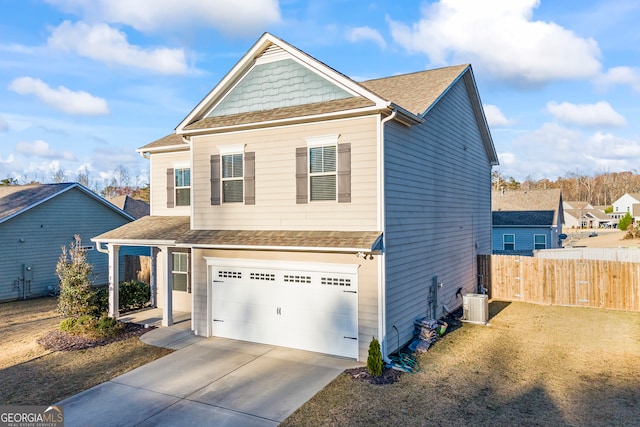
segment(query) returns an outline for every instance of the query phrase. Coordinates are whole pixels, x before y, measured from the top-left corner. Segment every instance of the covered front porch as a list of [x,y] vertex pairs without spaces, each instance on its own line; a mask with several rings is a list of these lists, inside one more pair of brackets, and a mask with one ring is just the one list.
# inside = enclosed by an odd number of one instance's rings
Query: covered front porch
[[176,240],[190,230],[190,217],[158,217],[148,216],[93,238],[98,250],[108,255],[109,263],[109,316],[116,319],[120,318],[119,307],[119,266],[118,259],[121,248],[131,246],[142,246],[151,248],[150,282],[150,304],[153,311],[144,311],[137,315],[129,314],[122,320],[140,322],[144,320],[140,316],[146,317],[150,325],[167,327],[182,322],[191,330],[191,318],[192,297],[191,293],[189,252],[188,248],[176,248]]

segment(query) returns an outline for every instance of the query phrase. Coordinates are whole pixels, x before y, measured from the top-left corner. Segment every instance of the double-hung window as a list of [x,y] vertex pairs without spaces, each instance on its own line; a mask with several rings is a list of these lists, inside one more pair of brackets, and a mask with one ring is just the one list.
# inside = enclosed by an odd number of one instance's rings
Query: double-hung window
[[184,168],[180,169],[175,169],[175,202],[176,206],[190,206],[190,186],[191,188],[190,169],[188,168]]
[[534,235],[534,249],[537,250],[542,249],[546,249],[547,245],[546,244],[546,235],[542,234],[538,234]]
[[173,291],[182,291],[186,292],[189,290],[188,281],[188,253],[180,252],[174,252],[172,255],[172,275]]
[[222,155],[222,177],[223,203],[243,202],[244,193],[243,188],[243,154],[236,154]]
[[504,234],[503,237],[503,248],[506,252],[507,250],[511,251],[515,250],[515,235],[513,234]]
[[309,169],[310,201],[319,201],[336,200],[337,176],[337,156],[336,158],[337,149],[336,145],[309,147]]

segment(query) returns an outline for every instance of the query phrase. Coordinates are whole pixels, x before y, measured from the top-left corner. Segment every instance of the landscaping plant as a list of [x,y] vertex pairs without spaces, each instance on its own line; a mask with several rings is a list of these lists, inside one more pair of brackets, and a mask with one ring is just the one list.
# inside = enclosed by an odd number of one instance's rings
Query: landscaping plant
[[91,286],[92,265],[86,261],[86,250],[82,248],[80,235],[74,235],[74,241],[70,243],[69,247],[63,246],[56,268],[56,273],[60,280],[60,295],[58,301],[58,310],[64,317],[73,318],[78,318],[85,315],[92,315],[96,312],[95,299],[95,294]]
[[377,377],[383,374],[383,360],[381,351],[380,344],[377,339],[373,337],[368,350],[367,367],[368,372],[373,376]]

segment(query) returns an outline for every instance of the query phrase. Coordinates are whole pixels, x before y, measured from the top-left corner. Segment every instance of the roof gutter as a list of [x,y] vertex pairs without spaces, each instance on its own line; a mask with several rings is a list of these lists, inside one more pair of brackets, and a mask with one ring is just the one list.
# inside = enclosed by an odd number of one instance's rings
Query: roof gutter
[[[385,247],[385,205],[384,194],[385,190],[384,171],[384,128],[386,123],[396,118],[398,114],[398,109],[395,105],[391,104],[389,106],[392,110],[392,114],[380,120],[378,157],[379,161],[379,175],[378,180],[380,184],[380,188],[378,192],[379,205],[378,209],[379,215],[379,226],[382,231],[382,241],[377,243]],[[381,342],[383,359],[387,363],[392,363],[388,356],[387,347],[387,336],[386,332],[387,328],[386,321],[386,266],[384,257],[381,257],[378,263],[378,299],[380,302],[378,305],[378,317],[380,321],[378,334]]]

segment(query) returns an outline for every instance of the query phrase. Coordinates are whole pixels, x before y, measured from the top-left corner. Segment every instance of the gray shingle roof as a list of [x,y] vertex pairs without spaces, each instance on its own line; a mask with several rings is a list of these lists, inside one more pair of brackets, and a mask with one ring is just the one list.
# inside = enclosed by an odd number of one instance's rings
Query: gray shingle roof
[[73,183],[63,183],[61,184],[55,184],[15,186],[0,186],[0,220],[4,220],[20,212],[46,200],[67,189],[74,185]]
[[[506,221],[503,225],[516,220],[527,221],[534,221],[530,223],[522,222],[518,225],[541,225],[541,221],[548,221],[546,225],[557,225],[564,220],[561,210],[562,204],[561,189],[549,189],[547,190],[507,190],[503,193],[500,191],[492,191],[492,210],[494,214],[497,212],[528,212],[530,216],[510,214],[510,219],[506,219],[506,215],[498,215],[498,221]],[[549,219],[546,213],[542,214],[541,212],[551,212],[554,214]],[[494,225],[499,224],[494,221]]]
[[554,224],[555,211],[493,211],[492,216],[493,226],[520,226],[524,225],[529,226],[549,226]]
[[146,216],[150,215],[150,205],[142,200],[135,199],[127,195],[120,195],[107,200],[136,219]]
[[417,115],[422,115],[443,93],[469,66],[467,63],[463,65],[453,66],[378,79],[364,81],[359,84],[382,98],[399,106]]
[[190,217],[160,216],[147,216],[95,237],[91,240],[106,242],[115,242],[135,244],[151,244],[159,242],[165,242],[173,244],[198,247],[253,247],[292,248],[297,247],[313,249],[318,248],[352,249],[371,250],[382,233],[373,231],[352,232],[348,231],[300,231],[278,230],[190,230]]

